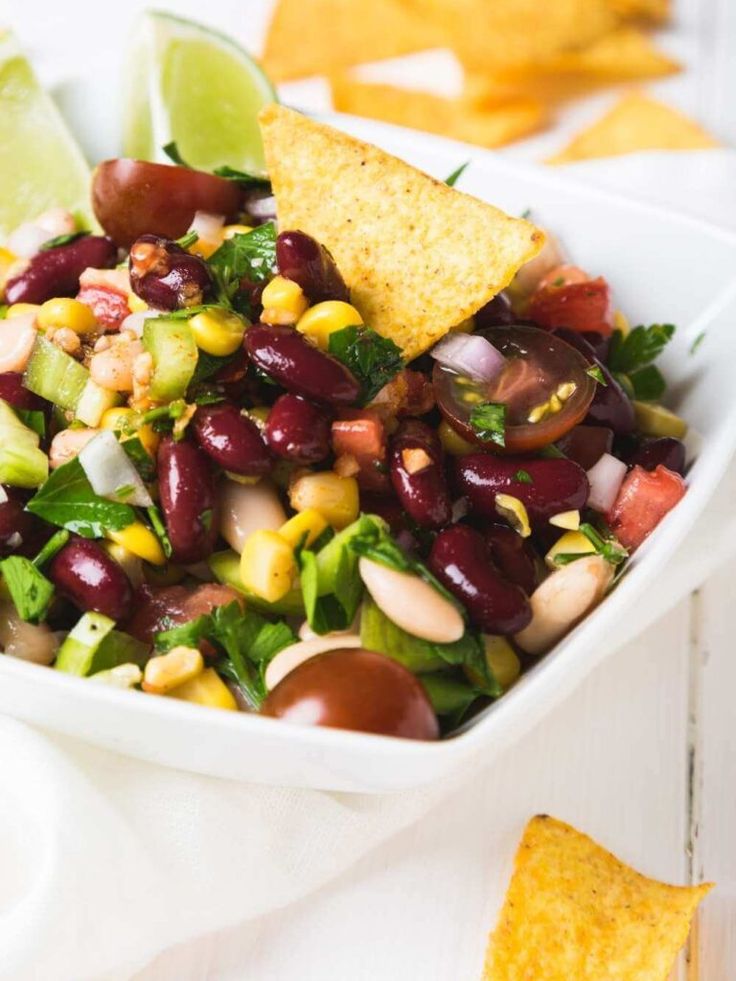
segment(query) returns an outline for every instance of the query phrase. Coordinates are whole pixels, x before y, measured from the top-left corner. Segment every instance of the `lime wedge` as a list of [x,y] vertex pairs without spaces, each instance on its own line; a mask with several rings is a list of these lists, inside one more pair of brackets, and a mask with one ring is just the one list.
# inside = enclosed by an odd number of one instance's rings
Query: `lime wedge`
[[278,100],[273,86],[257,64],[232,40],[199,24],[162,12],[148,12],[140,20],[130,51],[127,68],[124,128],[124,151],[127,156],[154,161],[169,162],[161,147],[175,140],[181,157],[192,166],[206,171],[224,165],[260,175],[265,174],[265,162],[257,115],[262,106]]
[[91,227],[93,222],[90,203],[90,171],[79,148],[74,141],[54,103],[41,87],[12,34],[0,31],[0,188],[0,239],[23,222],[32,220],[50,207],[61,206],[77,213],[85,227]]

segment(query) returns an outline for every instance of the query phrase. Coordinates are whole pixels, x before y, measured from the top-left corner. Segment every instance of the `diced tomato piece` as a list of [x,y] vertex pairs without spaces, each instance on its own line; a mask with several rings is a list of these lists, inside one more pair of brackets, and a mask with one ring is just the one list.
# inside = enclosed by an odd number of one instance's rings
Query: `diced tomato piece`
[[424,415],[434,407],[435,401],[434,389],[430,379],[421,372],[408,369],[403,369],[380,390],[370,405],[384,419],[395,417],[418,416]]
[[613,313],[609,284],[601,276],[596,279],[581,283],[574,283],[557,287],[550,285],[543,287],[532,295],[527,316],[538,325],[550,329],[565,327],[577,331],[589,331],[608,335],[612,333]]
[[107,331],[119,330],[123,320],[131,313],[128,303],[127,296],[113,289],[96,286],[83,286],[77,296],[78,300],[92,309],[99,324],[105,327]]
[[652,473],[636,465],[625,478],[614,506],[608,517],[608,523],[612,531],[624,547],[630,550],[638,548],[665,516],[685,495],[687,487],[682,477],[660,464]]
[[332,445],[336,457],[350,456],[355,460],[359,469],[357,477],[360,487],[365,490],[380,492],[388,489],[389,485],[386,470],[386,431],[379,413],[370,409],[361,410],[345,410],[340,413],[341,417],[332,423]]

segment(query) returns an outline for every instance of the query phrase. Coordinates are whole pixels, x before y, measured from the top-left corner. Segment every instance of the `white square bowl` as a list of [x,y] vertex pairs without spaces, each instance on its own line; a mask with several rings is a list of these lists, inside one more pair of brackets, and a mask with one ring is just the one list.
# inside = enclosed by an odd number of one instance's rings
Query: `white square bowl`
[[[369,121],[334,115],[324,120],[376,144],[441,179],[466,160],[471,160],[459,187],[516,215],[531,207],[535,219],[561,236],[574,261],[611,281],[617,304],[637,323],[674,322],[679,328],[663,359],[674,405],[702,438],[702,449],[689,474],[689,493],[630,563],[628,574],[599,608],[519,681],[511,691],[471,721],[463,731],[439,743],[421,743],[323,728],[299,727],[268,718],[210,710],[173,700],[108,688],[10,658],[0,657],[0,712],[127,754],[173,767],[244,781],[360,792],[396,791],[440,780],[483,753],[485,762],[507,747],[577,686],[590,669],[632,633],[637,609],[716,488],[736,445],[736,236],[706,224],[585,187],[549,169],[510,162],[473,147]],[[690,346],[703,330],[707,339],[692,356]],[[92,127],[95,113],[86,115]]]

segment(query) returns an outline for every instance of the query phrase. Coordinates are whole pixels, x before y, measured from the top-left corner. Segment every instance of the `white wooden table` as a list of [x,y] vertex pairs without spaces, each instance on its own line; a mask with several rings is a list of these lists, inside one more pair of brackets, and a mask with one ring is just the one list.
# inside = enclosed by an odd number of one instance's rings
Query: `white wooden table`
[[[597,669],[579,690],[457,800],[453,800],[370,855],[336,883],[263,922],[255,946],[233,929],[166,952],[138,976],[138,981],[241,981],[370,981],[469,981],[479,976],[485,942],[508,881],[514,849],[526,818],[544,810],[577,825],[646,873],[680,883],[712,877],[719,888],[705,901],[690,946],[689,966],[684,955],[675,975],[678,981],[728,981],[736,976],[736,730],[733,707],[736,670],[730,635],[736,622],[730,569],[725,569],[664,619]],[[666,37],[669,48],[687,61],[691,71],[660,88],[726,140],[736,141],[736,4],[731,0],[679,0],[677,27]],[[164,5],[233,29],[255,41],[264,24],[269,0],[215,0],[206,10],[192,0]],[[48,17],[37,19],[38,9],[14,4],[14,19],[26,37],[54,30],[53,18],[65,18],[66,5],[45,4]],[[89,5],[89,16],[98,20],[101,37],[109,14],[108,5]],[[566,117],[552,140],[556,145],[575,122]],[[125,17],[142,2],[128,0]],[[537,156],[529,146],[511,152]]]

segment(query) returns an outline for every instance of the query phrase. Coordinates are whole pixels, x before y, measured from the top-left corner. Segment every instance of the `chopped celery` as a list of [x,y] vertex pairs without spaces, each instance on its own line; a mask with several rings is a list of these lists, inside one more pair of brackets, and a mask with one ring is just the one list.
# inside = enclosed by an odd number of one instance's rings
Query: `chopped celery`
[[75,411],[83,391],[89,379],[89,372],[77,361],[48,340],[40,333],[35,341],[24,377],[24,386],[35,394],[64,409]]
[[8,403],[0,398],[0,483],[16,487],[33,488],[41,486],[48,477],[48,457],[39,447],[39,437],[37,433],[22,423]]
[[157,401],[166,402],[183,397],[193,377],[197,365],[198,351],[190,326],[186,320],[161,317],[148,320],[144,323],[143,336],[144,347],[152,356],[153,364],[150,388],[150,395]]
[[226,550],[212,555],[208,561],[211,570],[218,582],[231,587],[246,596],[248,607],[261,612],[289,616],[300,616],[304,614],[304,605],[300,590],[296,589],[291,590],[285,597],[274,603],[269,603],[251,593],[244,588],[240,573],[240,558],[237,553],[231,550]]
[[80,676],[86,676],[110,669],[121,664],[134,663],[143,664],[148,656],[148,646],[130,636],[114,629],[115,623],[108,617],[96,612],[88,612],[82,616],[65,640],[58,653],[55,666],[57,670]]

